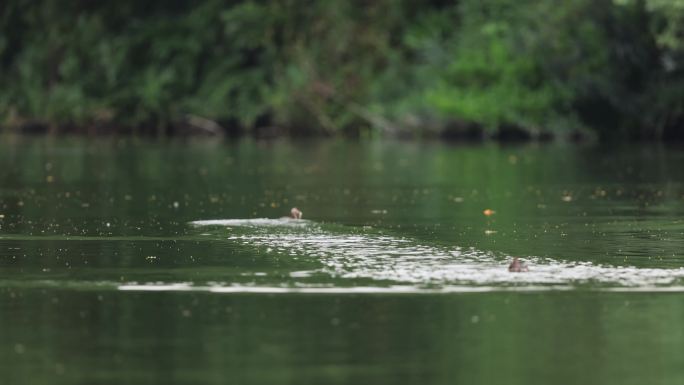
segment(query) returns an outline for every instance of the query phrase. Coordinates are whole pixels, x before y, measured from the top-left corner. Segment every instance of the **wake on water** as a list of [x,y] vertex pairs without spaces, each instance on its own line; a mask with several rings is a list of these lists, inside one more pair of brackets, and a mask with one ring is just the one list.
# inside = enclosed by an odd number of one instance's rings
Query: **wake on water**
[[240,227],[239,234],[226,236],[228,240],[247,246],[265,247],[279,253],[315,258],[322,266],[321,270],[309,272],[313,274],[323,273],[334,277],[353,279],[363,278],[402,287],[422,288],[426,290],[451,291],[477,290],[489,287],[495,290],[522,288],[570,289],[583,286],[598,287],[607,290],[675,290],[684,278],[684,269],[639,268],[631,266],[611,266],[594,264],[590,262],[565,261],[530,256],[522,257],[530,266],[530,272],[511,273],[506,269],[511,257],[471,248],[443,247],[423,244],[411,239],[385,234],[374,228],[358,228],[321,224],[306,220],[280,219],[228,219],[190,222],[194,227],[215,226]]

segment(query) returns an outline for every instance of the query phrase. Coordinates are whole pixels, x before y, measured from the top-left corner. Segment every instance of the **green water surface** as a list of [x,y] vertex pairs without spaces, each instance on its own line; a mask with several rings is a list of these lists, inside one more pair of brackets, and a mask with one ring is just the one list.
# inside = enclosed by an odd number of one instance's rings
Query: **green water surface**
[[[0,384],[677,384],[684,383],[684,149],[670,147],[636,146],[614,148],[574,145],[454,145],[431,142],[276,141],[188,139],[154,141],[113,138],[98,139],[0,136]],[[510,274],[506,267],[514,255],[524,259],[531,271]],[[304,212],[304,221],[281,219],[294,205]]]

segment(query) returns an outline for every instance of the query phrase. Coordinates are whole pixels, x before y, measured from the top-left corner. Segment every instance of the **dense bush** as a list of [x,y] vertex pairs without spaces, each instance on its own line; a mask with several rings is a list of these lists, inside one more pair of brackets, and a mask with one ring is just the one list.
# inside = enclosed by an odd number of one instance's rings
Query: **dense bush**
[[506,126],[530,133],[591,129],[603,138],[681,137],[684,118],[684,4],[683,0],[576,0],[571,2],[494,0],[484,1],[396,0],[350,1],[345,0],[199,1],[119,1],[115,2],[7,0],[0,5],[0,113],[6,127],[40,123],[58,129],[72,127],[112,130],[133,129],[162,131],[187,124],[189,116],[216,121],[226,128],[247,131],[265,127],[279,127],[292,133],[377,133],[432,135],[451,127],[475,127],[493,133]]

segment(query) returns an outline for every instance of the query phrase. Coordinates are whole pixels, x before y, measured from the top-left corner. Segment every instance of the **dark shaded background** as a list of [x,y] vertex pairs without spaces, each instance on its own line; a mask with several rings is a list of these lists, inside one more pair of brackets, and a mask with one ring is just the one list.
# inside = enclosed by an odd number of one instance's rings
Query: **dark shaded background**
[[5,130],[175,133],[180,132],[287,134],[438,136],[453,138],[497,137],[503,139],[592,134],[606,140],[631,139],[681,139],[684,116],[684,39],[684,4],[677,0],[579,0],[570,2],[493,0],[432,1],[386,0],[360,1],[333,0],[329,1],[274,0],[270,1],[163,1],[69,2],[9,0],[0,4],[0,121]]

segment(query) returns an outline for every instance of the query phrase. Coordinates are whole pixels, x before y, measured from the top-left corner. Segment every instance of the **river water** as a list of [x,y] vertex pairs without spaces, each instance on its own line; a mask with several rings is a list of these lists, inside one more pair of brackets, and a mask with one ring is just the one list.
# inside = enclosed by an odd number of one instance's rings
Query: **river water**
[[[15,384],[454,384],[535,384],[564,383],[601,384],[678,384],[684,382],[684,149],[659,146],[602,147],[558,144],[509,146],[382,141],[229,141],[198,139],[154,141],[114,138],[98,139],[0,136],[0,383]],[[506,268],[514,256],[529,266],[529,272],[511,274]],[[304,220],[281,219],[295,206],[304,212]]]

